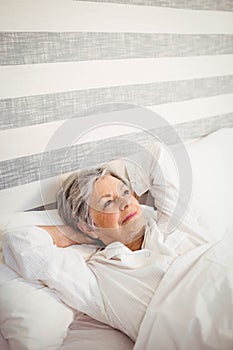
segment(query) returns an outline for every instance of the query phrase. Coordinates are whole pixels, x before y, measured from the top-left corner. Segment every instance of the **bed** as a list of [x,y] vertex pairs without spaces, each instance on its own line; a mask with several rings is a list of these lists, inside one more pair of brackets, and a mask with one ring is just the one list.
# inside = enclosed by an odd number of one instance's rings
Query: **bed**
[[[27,0],[0,0],[0,130],[0,350],[106,349],[118,350],[232,349],[232,321],[229,317],[232,293],[228,288],[232,282],[231,269],[230,239],[233,225],[232,210],[233,186],[232,150],[233,126],[233,1],[147,0],[74,0],[44,1]],[[134,155],[155,141],[161,141],[169,147],[179,165],[190,174],[182,180],[190,179],[186,193],[199,224],[200,233],[216,240],[226,238],[228,244],[223,253],[213,252],[221,267],[229,266],[228,279],[223,280],[213,273],[211,281],[194,271],[193,278],[181,279],[186,272],[179,267],[161,283],[160,290],[152,300],[141,326],[136,343],[119,331],[88,317],[64,304],[55,293],[39,282],[32,283],[24,280],[5,265],[1,247],[1,235],[9,229],[24,229],[31,225],[52,225],[62,223],[56,211],[55,194],[65,176],[83,167]],[[139,200],[154,212],[154,203],[148,193]],[[217,304],[214,292],[222,287],[225,300]],[[82,254],[88,254],[88,247],[82,247]],[[217,330],[212,321],[220,319]],[[175,153],[180,144],[184,153]],[[186,266],[195,258],[190,256]],[[118,162],[115,170],[122,169]]]
[[[182,165],[191,169],[192,175],[191,204],[203,235],[211,235],[214,241],[224,240],[219,250],[213,250],[211,255],[205,259],[196,261],[194,253],[184,257],[162,281],[157,294],[152,299],[142,323],[136,343],[123,333],[68,307],[50,290],[40,282],[30,282],[26,281],[5,265],[2,252],[0,270],[0,324],[1,328],[0,347],[5,350],[38,349],[53,349],[70,350],[79,348],[88,350],[105,348],[130,350],[175,349],[232,349],[233,344],[232,331],[233,261],[231,256],[233,223],[232,210],[233,187],[232,183],[233,173],[233,121],[230,117],[225,124],[213,125],[213,120],[205,126],[200,125],[192,136],[180,137],[184,130],[180,124],[180,131],[169,127],[156,130],[156,137],[165,142],[171,141],[169,147],[176,149],[180,140],[188,156],[187,160],[182,154],[177,153]],[[45,184],[42,179],[37,193],[31,193],[32,200],[28,201],[29,193],[16,210],[1,213],[1,233],[17,228],[21,229],[31,225],[47,225],[62,224],[57,212],[54,200],[56,190],[65,176],[75,169],[74,165],[72,169],[64,168],[58,179],[51,176],[51,181]],[[123,137],[101,143],[100,148],[95,144],[89,153],[88,162],[99,163],[101,158],[96,159],[94,154],[104,155],[104,160],[109,161],[112,167],[118,170],[120,165],[114,159],[127,156],[129,148],[127,143],[131,142],[130,153],[137,154],[145,144],[154,142],[155,133],[144,132],[130,135],[129,139]],[[196,272],[207,263],[215,268],[209,280],[206,274]],[[147,193],[141,201],[145,206],[152,206]],[[110,143],[112,152],[106,156],[105,147]],[[222,269],[227,271],[225,279],[220,278]],[[90,247],[84,246],[82,252],[85,255]],[[216,299],[219,292],[225,297],[220,300]],[[13,199],[10,193],[8,202]],[[45,166],[42,160],[41,169]],[[220,322],[212,322],[218,318]],[[17,191],[17,186],[11,192]],[[193,271],[189,276],[188,271]]]

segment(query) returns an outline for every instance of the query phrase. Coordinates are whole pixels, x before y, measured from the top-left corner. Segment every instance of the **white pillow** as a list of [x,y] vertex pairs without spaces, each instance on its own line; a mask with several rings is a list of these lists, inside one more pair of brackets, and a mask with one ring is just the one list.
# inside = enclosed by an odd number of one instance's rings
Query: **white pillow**
[[[192,188],[191,199],[189,204],[195,216],[200,227],[200,233],[211,239],[221,239],[228,230],[233,227],[233,213],[232,209],[233,191],[233,128],[222,128],[204,137],[184,143],[190,160],[192,171],[192,182],[189,183]],[[167,158],[164,156],[162,160],[165,171],[163,175],[168,178],[170,183],[176,186],[179,181],[177,169],[173,168],[170,163],[172,163],[170,153]],[[168,148],[173,149],[184,170],[187,162],[183,160],[182,145],[174,145]],[[182,184],[180,184],[179,189],[182,190]],[[169,163],[167,170],[166,163]],[[186,175],[189,176],[188,170]]]
[[212,236],[221,238],[228,229],[233,226],[233,213],[232,209],[233,191],[233,128],[223,128],[199,140],[186,145],[191,162],[193,174],[193,193],[191,202],[194,212],[201,227],[205,230]]
[[[0,274],[0,325],[3,336],[9,340],[11,350],[17,350],[58,349],[62,344],[65,338],[69,324],[73,321],[74,314],[73,310],[66,305],[56,296],[54,292],[39,282],[30,282],[26,281],[4,264],[3,258],[1,255]],[[0,227],[6,231],[14,229],[23,229],[23,227],[33,225],[49,225],[61,223],[56,211],[57,210],[45,212],[38,212],[18,213],[14,215],[5,216],[1,221]]]

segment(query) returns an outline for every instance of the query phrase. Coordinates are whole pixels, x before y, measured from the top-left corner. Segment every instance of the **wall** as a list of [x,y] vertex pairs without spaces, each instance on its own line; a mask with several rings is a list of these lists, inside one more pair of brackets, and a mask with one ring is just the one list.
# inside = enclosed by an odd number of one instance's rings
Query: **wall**
[[[67,119],[75,114],[81,127],[91,119],[90,114],[96,115],[104,103],[108,111],[115,113],[126,108],[131,109],[131,104],[146,107],[150,110],[156,112],[177,128],[184,126],[183,133],[195,138],[195,131],[203,126],[203,134],[216,128],[233,124],[233,1],[147,0],[81,1],[63,0],[0,0],[0,65],[0,109],[1,113],[0,162],[1,175],[0,184],[0,198],[8,198],[10,203],[9,191],[13,188],[19,190],[19,194],[31,189],[40,180],[54,176],[54,164],[50,167],[53,171],[41,173],[41,161],[47,157],[48,152],[46,148],[54,133]],[[53,144],[55,165],[64,160],[67,145],[62,138],[60,142]],[[122,133],[122,128],[118,130],[108,129],[106,135],[111,136]],[[85,141],[101,139],[102,134],[98,132]]]

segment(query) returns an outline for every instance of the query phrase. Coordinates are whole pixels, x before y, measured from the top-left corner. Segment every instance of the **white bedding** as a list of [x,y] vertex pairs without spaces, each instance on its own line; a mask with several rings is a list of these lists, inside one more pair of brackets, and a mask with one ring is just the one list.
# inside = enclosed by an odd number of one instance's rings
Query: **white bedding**
[[194,350],[198,349],[205,350],[231,350],[233,347],[233,253],[233,227],[224,238],[213,245],[198,248],[183,256],[171,267],[154,295],[145,315],[134,350],[152,350],[156,349],[163,350],[171,350],[175,349],[184,350]]
[[69,328],[68,333],[63,345],[58,350],[74,350],[78,349],[87,350],[102,350],[106,349],[117,350],[132,350],[134,345],[133,341],[127,336],[121,332],[107,325],[93,319],[86,315],[82,315],[78,317],[78,319],[73,321]]
[[232,204],[233,192],[233,128],[220,130],[187,146],[193,170],[193,191],[191,204],[199,223],[202,234],[208,237],[212,241],[217,243],[198,248],[181,257],[177,261],[169,270],[153,297],[145,315],[134,350],[171,350],[175,349],[184,350],[208,350],[233,349],[233,218]]
[[[134,345],[133,341],[127,336],[121,332],[113,328],[93,319],[86,315],[82,314],[77,317],[70,325],[65,339],[59,350],[74,350],[78,349],[89,350],[102,350],[106,348],[106,346],[111,346],[111,350],[132,350]],[[0,331],[0,350],[9,350],[14,349],[14,346],[10,346],[9,342],[4,338]],[[47,350],[49,348],[41,346],[39,342],[37,346],[41,349]],[[15,347],[15,349],[19,350],[19,347]]]
[[[232,333],[233,323],[232,319],[233,311],[233,257],[232,250],[233,224],[232,209],[233,187],[231,181],[233,177],[233,129],[222,129],[205,138],[187,145],[193,170],[194,184],[192,199],[192,204],[203,233],[214,239],[220,240],[224,237],[227,243],[218,243],[212,248],[202,246],[203,252],[201,256],[196,249],[179,259],[162,281],[151,302],[140,329],[139,336],[135,345],[135,350],[174,349],[233,349]],[[131,350],[134,344],[128,337],[116,330],[85,317],[76,319],[67,330],[68,326],[73,320],[73,311],[60,301],[41,284],[36,285],[28,282],[22,283],[22,279],[9,272],[7,285],[2,274],[0,280],[0,287],[5,288],[0,290],[0,305],[1,309],[0,324],[3,335],[10,340],[11,350],[61,349],[62,350],[111,348],[113,350]],[[1,228],[10,228],[16,224],[20,226],[26,220],[27,225],[37,224],[53,224],[58,220],[56,212],[51,212],[52,218],[45,213],[18,213],[18,223],[6,217],[1,222]],[[33,303],[27,303],[27,293],[22,294],[22,287],[34,294],[35,306],[39,299],[41,307],[36,309],[39,317],[35,320],[35,309]],[[41,316],[51,302],[55,311],[44,318]],[[46,338],[43,334],[48,334],[48,325],[55,321],[54,332],[50,331],[50,337]],[[0,267],[1,274],[6,273],[4,263]],[[29,334],[32,342],[25,341]],[[19,318],[19,312],[24,312],[23,317]],[[60,318],[61,322],[56,327],[56,321]],[[45,342],[40,344],[40,336]],[[1,346],[7,346],[2,340]]]

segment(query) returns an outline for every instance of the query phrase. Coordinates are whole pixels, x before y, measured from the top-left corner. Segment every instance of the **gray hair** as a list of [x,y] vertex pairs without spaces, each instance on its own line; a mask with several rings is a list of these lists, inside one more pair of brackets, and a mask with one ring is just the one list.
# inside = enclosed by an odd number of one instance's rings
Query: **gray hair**
[[64,223],[72,227],[77,231],[79,231],[77,226],[78,222],[85,223],[90,228],[94,229],[95,227],[94,223],[89,211],[89,198],[92,192],[93,188],[94,182],[100,178],[105,175],[110,175],[117,178],[130,187],[128,180],[119,176],[115,173],[109,170],[105,164],[103,166],[95,168],[81,170],[70,175],[63,184],[62,188],[58,191],[57,196],[57,200],[58,212]]

